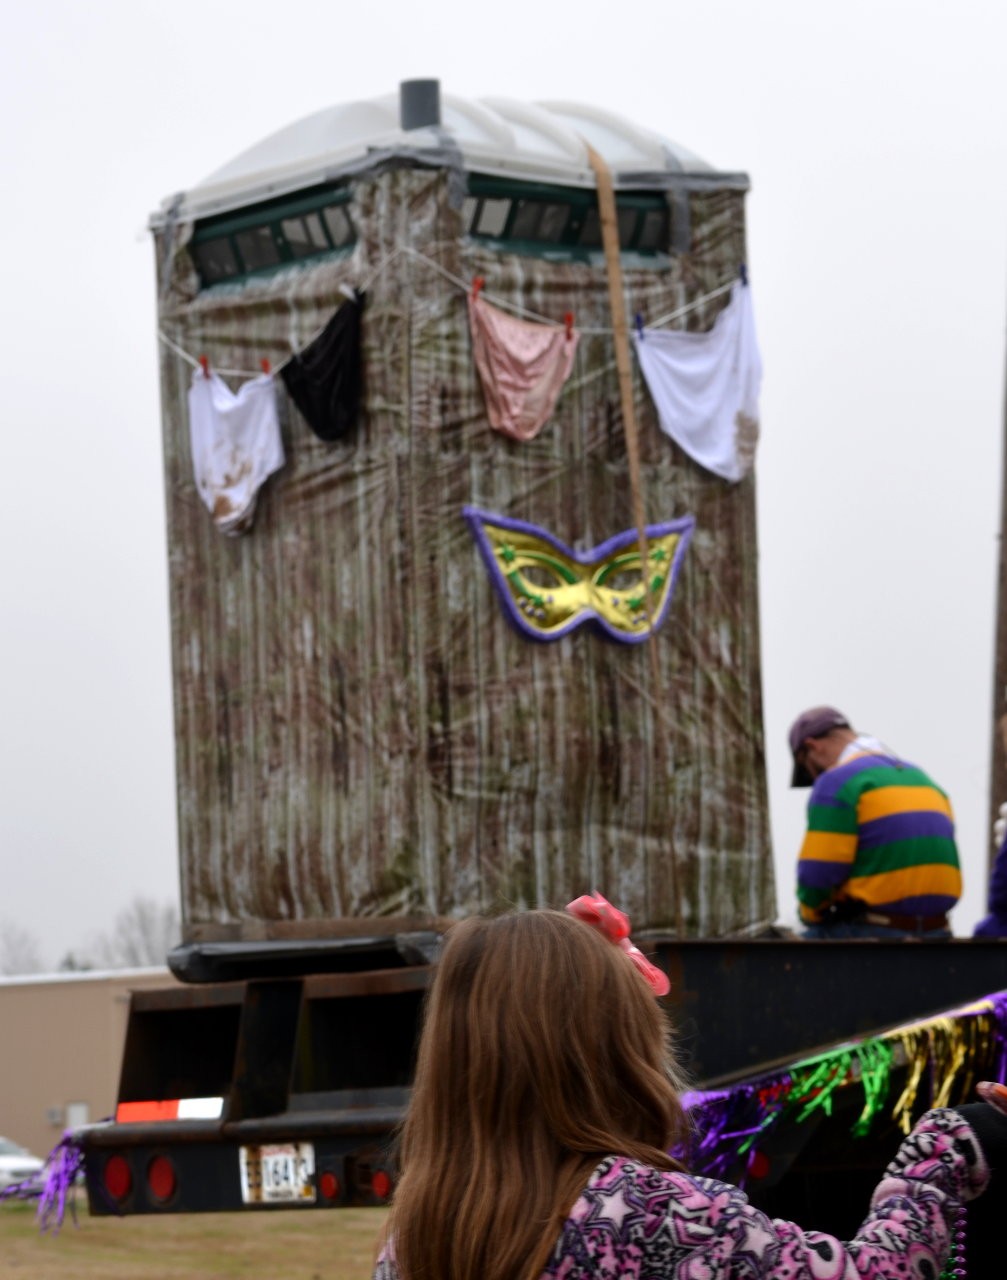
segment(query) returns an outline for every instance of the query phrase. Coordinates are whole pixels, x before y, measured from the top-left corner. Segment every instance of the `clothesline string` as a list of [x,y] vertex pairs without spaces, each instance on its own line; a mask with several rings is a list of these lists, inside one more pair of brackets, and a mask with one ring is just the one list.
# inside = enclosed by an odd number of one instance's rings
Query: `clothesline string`
[[659,329],[676,319],[680,318],[695,309],[731,290],[737,281],[733,279],[696,299],[660,317],[645,327],[652,329]]
[[[559,328],[563,326],[553,318],[547,317],[506,299],[483,290],[481,296],[493,305],[516,315],[520,318],[527,319],[553,327]],[[404,246],[405,252],[422,261],[465,294],[468,294],[472,287],[471,281],[466,281],[453,274],[434,260],[421,253],[410,246]],[[592,334],[610,331],[584,329],[577,327],[580,333]]]
[[194,368],[199,367],[199,361],[184,350],[167,335],[164,330],[159,328],[158,333],[159,339],[170,349],[184,361],[189,364]]
[[[406,254],[422,262],[465,294],[469,292],[472,285],[449,271],[433,259],[408,245],[400,245],[383,257],[364,279],[359,290],[364,293],[398,256]],[[735,281],[734,277],[729,281],[655,320],[645,327],[657,330],[733,289]],[[493,305],[523,318],[557,328],[564,327],[561,323],[484,290],[481,295]],[[182,348],[169,337],[162,328],[158,330],[160,340],[194,369],[200,367],[200,361]],[[244,369],[215,367],[214,372],[231,377],[248,379],[263,375]],[[583,328],[577,325],[577,330],[581,335],[598,336],[612,335],[613,330],[609,328]],[[304,344],[306,348],[326,328],[323,323]],[[278,373],[294,354],[274,367],[273,372]]]
[[373,283],[387,268],[393,261],[404,253],[415,252],[410,246],[400,245],[384,256],[365,278],[360,287],[361,291],[367,291]]
[[[653,329],[659,328],[684,315],[730,290],[736,282],[734,278],[726,283],[650,323],[647,327]],[[513,313],[521,318],[527,318],[557,328],[564,326],[552,318],[546,317],[487,291],[483,289],[480,295],[493,305]],[[410,246],[403,246],[396,252],[405,252],[421,260],[463,292],[468,293],[472,285],[456,276],[438,263]],[[612,328],[595,328],[575,326],[581,335],[606,336],[613,334]]]

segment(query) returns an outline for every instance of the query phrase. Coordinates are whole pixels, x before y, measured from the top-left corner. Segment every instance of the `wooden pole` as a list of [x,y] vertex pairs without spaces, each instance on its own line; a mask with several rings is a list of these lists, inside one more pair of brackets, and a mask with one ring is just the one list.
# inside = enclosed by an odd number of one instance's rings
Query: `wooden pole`
[[[660,697],[660,670],[654,632],[654,602],[649,563],[649,552],[641,478],[638,437],[633,401],[632,378],[621,266],[618,226],[614,188],[609,167],[599,153],[587,144],[589,160],[595,174],[600,224],[606,263],[606,272],[622,412],[626,442],[633,515],[639,542],[650,655],[652,684],[655,698]],[[672,890],[676,932],[680,938],[685,935],[680,872],[674,843],[669,833],[667,837],[672,871]],[[654,746],[658,777],[663,776],[664,749],[659,717]]]

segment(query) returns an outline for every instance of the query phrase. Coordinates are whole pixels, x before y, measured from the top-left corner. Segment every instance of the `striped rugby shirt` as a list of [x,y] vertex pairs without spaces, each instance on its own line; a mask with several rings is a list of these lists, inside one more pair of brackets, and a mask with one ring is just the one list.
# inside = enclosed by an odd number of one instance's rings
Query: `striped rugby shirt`
[[808,829],[798,860],[797,893],[802,921],[809,924],[820,920],[831,900],[854,898],[878,910],[900,915],[935,916],[951,910],[961,894],[961,878],[950,799],[922,770],[888,753],[858,752],[817,777],[808,803]]

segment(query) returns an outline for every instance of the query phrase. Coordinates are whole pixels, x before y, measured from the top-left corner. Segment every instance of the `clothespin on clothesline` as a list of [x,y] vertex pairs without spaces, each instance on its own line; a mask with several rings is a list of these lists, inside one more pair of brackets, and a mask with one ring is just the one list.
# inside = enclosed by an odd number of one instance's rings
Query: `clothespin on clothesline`
[[634,321],[637,334],[640,341],[644,341],[644,327],[642,313],[638,311],[635,314]]
[[472,284],[472,288],[471,297],[474,302],[478,297],[480,292],[485,285],[485,281],[484,277],[478,275],[473,277]]
[[747,265],[743,262],[739,264],[739,276],[741,284],[746,287],[749,285]]
[[200,367],[201,367],[204,377],[209,378],[210,376],[208,356],[200,355],[198,358]]
[[574,314],[571,310],[564,314],[565,334],[567,341],[571,341],[573,334]]
[[265,357],[262,357],[260,362],[263,374],[269,375],[271,371],[271,365],[269,359]]

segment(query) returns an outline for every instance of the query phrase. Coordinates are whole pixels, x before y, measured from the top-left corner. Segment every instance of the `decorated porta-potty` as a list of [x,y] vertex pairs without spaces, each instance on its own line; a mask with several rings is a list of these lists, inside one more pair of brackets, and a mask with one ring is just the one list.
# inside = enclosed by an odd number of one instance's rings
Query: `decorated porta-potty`
[[[744,174],[722,173],[657,134],[587,105],[441,98],[435,82],[412,82],[395,95],[324,110],[258,143],[155,215],[183,912],[187,941],[286,938],[417,928],[483,909],[560,904],[598,888],[630,914],[635,935],[720,936],[759,929],[775,917],[764,769],[753,478],[758,370],[745,268]],[[621,398],[611,282],[625,305],[632,348],[631,396]],[[620,253],[605,264],[596,172],[613,183]]]

